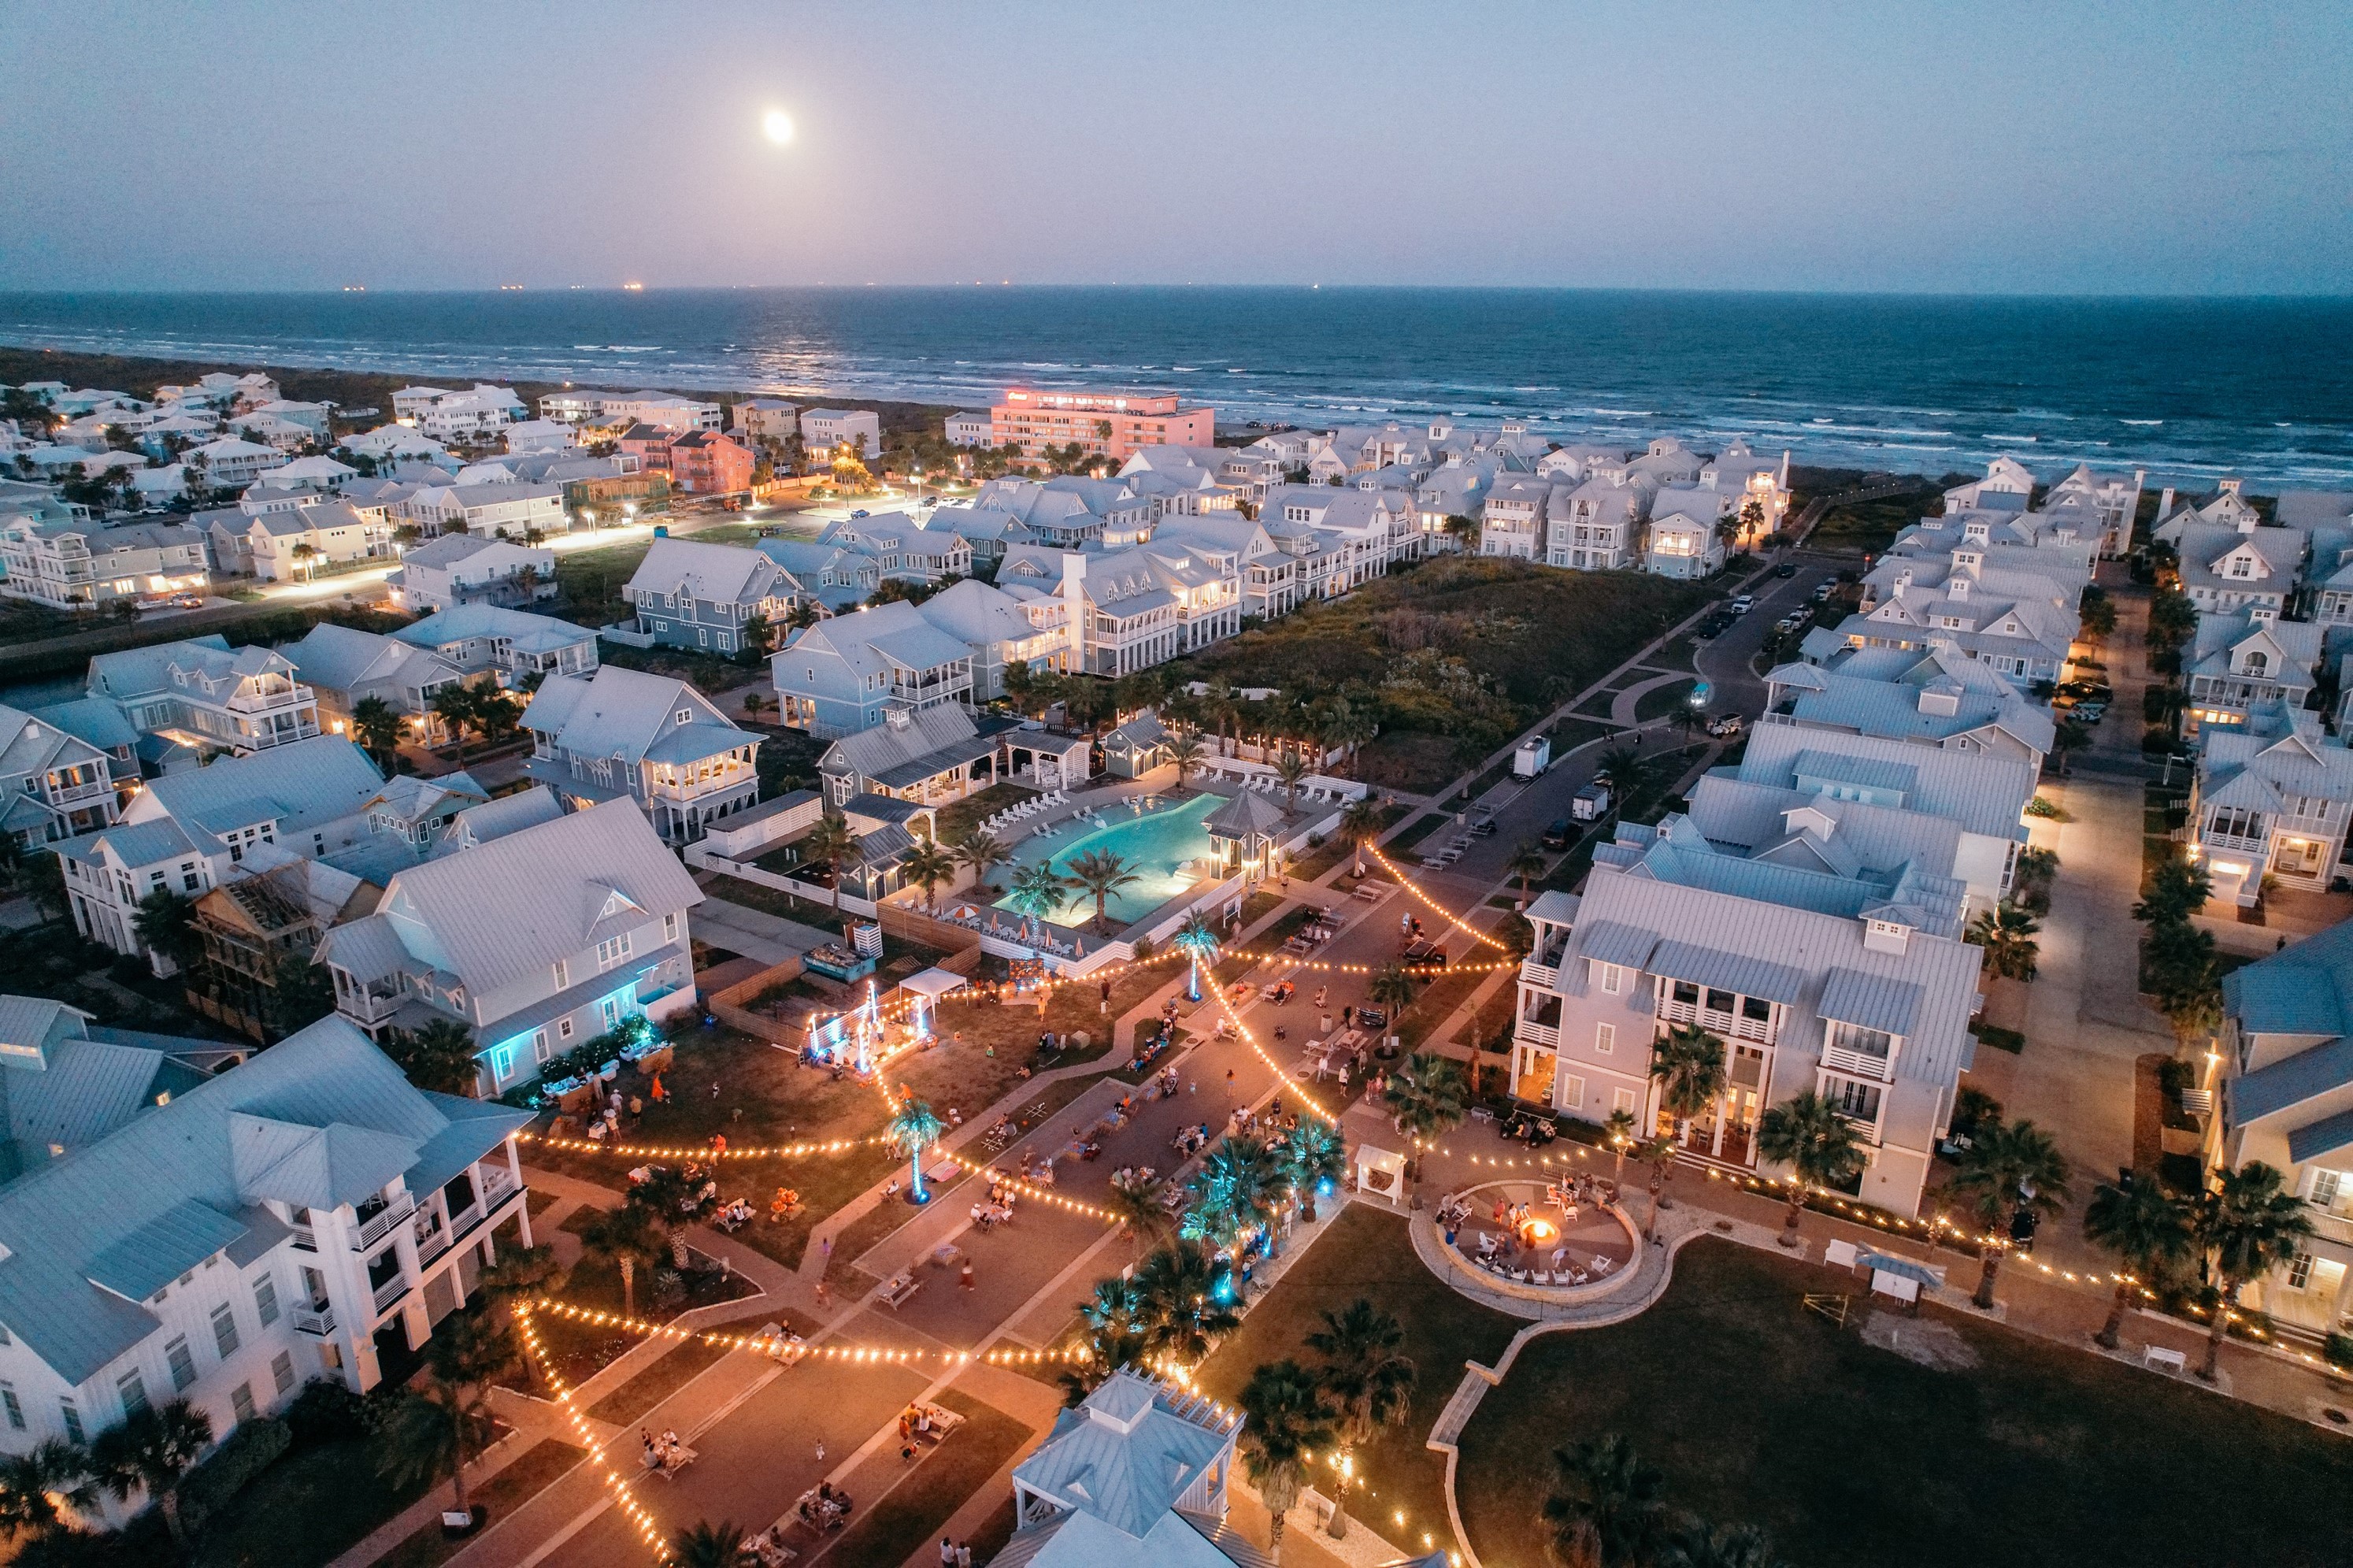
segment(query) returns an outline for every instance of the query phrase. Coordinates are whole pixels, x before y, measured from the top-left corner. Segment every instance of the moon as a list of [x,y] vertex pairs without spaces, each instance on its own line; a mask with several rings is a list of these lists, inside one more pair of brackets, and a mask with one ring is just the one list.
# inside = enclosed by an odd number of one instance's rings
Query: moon
[[781,145],[790,143],[794,134],[794,125],[789,116],[780,110],[769,110],[763,117],[762,125],[765,135],[771,143]]

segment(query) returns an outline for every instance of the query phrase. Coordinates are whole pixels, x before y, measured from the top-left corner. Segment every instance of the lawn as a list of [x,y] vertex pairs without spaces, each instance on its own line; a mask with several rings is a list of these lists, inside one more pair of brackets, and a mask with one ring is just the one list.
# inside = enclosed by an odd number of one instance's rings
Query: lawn
[[1855,1287],[1820,1268],[1706,1237],[1683,1251],[1668,1295],[1642,1315],[1615,1327],[1535,1339],[1501,1386],[1489,1393],[1461,1436],[1459,1503],[1483,1561],[1494,1568],[1535,1568],[1546,1561],[1537,1509],[1552,1484],[1551,1451],[1578,1439],[1620,1432],[1665,1476],[1668,1501],[1718,1520],[1767,1526],[1779,1554],[1808,1568],[1862,1568],[1897,1562],[1926,1568],[1979,1568],[1988,1563],[2316,1565],[2346,1562],[2344,1540],[2293,1500],[2342,1496],[2353,1479],[2353,1446],[2290,1420],[2086,1353],[1936,1308],[1886,1323],[1915,1346],[1940,1343],[1977,1361],[1966,1370],[1937,1370],[1864,1341],[1868,1308],[1842,1327],[1800,1308],[1801,1293]]
[[[586,1457],[585,1450],[553,1438],[545,1438],[502,1468],[487,1482],[469,1489],[469,1502],[484,1510],[490,1520],[502,1520],[575,1467]],[[468,1544],[468,1540],[447,1538],[438,1520],[420,1528],[374,1563],[371,1568],[438,1568]]]
[[1578,573],[1492,558],[1448,557],[1420,564],[1236,637],[1187,662],[1187,673],[1206,680],[1223,674],[1238,684],[1280,686],[1289,699],[1341,694],[1374,711],[1382,733],[1359,754],[1359,774],[1368,781],[1421,793],[1440,787],[1460,768],[1588,685],[1710,597],[1710,589],[1635,573]]
[[280,1458],[233,1498],[207,1524],[193,1560],[197,1568],[317,1568],[336,1557],[421,1494],[420,1489],[391,1489],[378,1477],[365,1443],[356,1439],[326,1444]]
[[[1376,1524],[1395,1544],[1419,1551],[1426,1531],[1440,1549],[1454,1545],[1446,1522],[1442,1457],[1423,1446],[1429,1432],[1461,1381],[1467,1358],[1493,1364],[1521,1324],[1465,1298],[1430,1274],[1414,1255],[1403,1217],[1363,1204],[1351,1204],[1269,1293],[1252,1305],[1242,1325],[1199,1370],[1198,1382],[1213,1397],[1231,1403],[1258,1364],[1288,1357],[1313,1362],[1303,1337],[1322,1327],[1321,1315],[1364,1297],[1398,1319],[1406,1330],[1405,1352],[1417,1363],[1418,1378],[1407,1421],[1382,1432],[1356,1458],[1363,1482],[1352,1493],[1352,1511]],[[1332,1478],[1326,1471],[1314,1483],[1328,1494]],[[1401,1529],[1394,1517],[1401,1510],[1407,1518]]]
[[823,1553],[824,1560],[844,1565],[900,1563],[927,1542],[934,1542],[943,1524],[1029,1439],[1029,1428],[1011,1416],[951,1388],[939,1394],[937,1403],[965,1416],[965,1421],[919,1462],[914,1471],[861,1511]]
[[643,540],[563,552],[556,556],[556,578],[562,593],[554,614],[584,626],[599,627],[626,619],[634,612],[623,597],[626,586],[650,548],[650,541]]
[[1635,716],[1640,723],[1672,715],[1679,707],[1684,706],[1694,688],[1693,682],[1678,680],[1655,687],[1642,694],[1636,701]]
[[1873,554],[1883,551],[1901,530],[1917,524],[1933,495],[1925,486],[1919,493],[1830,507],[1807,541],[1812,547],[1829,549],[1850,548]]

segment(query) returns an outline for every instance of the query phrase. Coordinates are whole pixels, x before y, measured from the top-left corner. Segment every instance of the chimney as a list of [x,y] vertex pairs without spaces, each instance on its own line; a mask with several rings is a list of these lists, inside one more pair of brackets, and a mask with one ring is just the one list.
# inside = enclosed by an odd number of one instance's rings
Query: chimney
[[2235,476],[2222,479],[2220,482],[2220,490],[2222,494],[2236,496],[2242,493],[2243,480]]
[[2168,519],[2174,509],[2176,494],[2176,489],[2170,485],[2162,489],[2157,514],[2158,521],[2162,522]]

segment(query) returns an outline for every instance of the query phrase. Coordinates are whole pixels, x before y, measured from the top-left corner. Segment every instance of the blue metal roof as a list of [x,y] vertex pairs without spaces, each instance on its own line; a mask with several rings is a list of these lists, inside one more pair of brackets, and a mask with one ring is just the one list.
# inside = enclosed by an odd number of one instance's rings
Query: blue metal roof
[[1925,990],[1917,984],[1884,976],[1871,975],[1842,967],[1831,969],[1827,973],[1820,1011],[1823,1017],[1899,1036],[1913,1034]]
[[133,1301],[143,1301],[174,1278],[226,1249],[247,1232],[247,1225],[193,1200],[176,1203],[101,1251],[90,1261],[85,1275],[90,1281]]
[[1681,941],[1662,941],[1646,968],[1662,976],[1787,1004],[1795,1004],[1802,996],[1805,978],[1801,970],[1770,960]]

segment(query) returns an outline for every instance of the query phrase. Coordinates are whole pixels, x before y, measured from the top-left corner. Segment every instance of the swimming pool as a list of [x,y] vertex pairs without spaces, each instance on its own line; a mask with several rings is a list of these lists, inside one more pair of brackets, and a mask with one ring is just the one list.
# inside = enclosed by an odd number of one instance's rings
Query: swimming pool
[[[1074,858],[1098,850],[1118,855],[1139,878],[1106,900],[1106,915],[1114,927],[1133,922],[1202,880],[1207,868],[1198,863],[1212,853],[1204,819],[1224,802],[1221,796],[1205,791],[1176,804],[1135,814],[1125,803],[1105,809],[1103,821],[1092,824],[1073,819],[1061,823],[1050,833],[1024,840],[1013,849],[1012,865],[1018,867],[1050,861],[1060,871]],[[1081,890],[1048,919],[1074,928],[1094,918],[1093,895]],[[1014,909],[1010,894],[997,902],[997,908]]]

